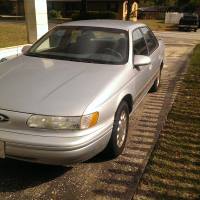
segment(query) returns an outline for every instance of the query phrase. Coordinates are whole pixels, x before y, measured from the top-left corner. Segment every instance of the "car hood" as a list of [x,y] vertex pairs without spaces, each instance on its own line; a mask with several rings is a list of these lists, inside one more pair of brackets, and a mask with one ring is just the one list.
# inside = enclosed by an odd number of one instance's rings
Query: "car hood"
[[123,66],[109,65],[96,64],[76,62],[32,57],[23,55],[10,61],[0,64],[0,109],[10,110],[12,111],[29,113],[60,116],[77,116],[82,115],[87,107],[95,98],[102,91],[111,84],[114,79],[122,72],[124,68]]

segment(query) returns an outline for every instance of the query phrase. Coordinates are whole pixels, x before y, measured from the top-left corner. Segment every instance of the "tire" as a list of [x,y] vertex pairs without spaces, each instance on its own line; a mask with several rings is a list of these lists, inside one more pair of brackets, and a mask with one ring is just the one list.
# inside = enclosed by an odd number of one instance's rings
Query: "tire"
[[155,80],[153,85],[152,86],[150,90],[150,92],[157,92],[159,88],[161,79],[161,69],[157,76],[156,80]]
[[[110,140],[106,148],[105,152],[107,157],[112,158],[110,159],[115,158],[120,155],[123,151],[125,147],[126,142],[128,133],[129,117],[129,111],[128,104],[124,101],[122,101],[119,106],[116,112],[114,122],[112,133]],[[119,124],[122,124],[122,126],[119,126]],[[118,128],[122,127],[121,128],[121,129]]]
[[194,32],[197,32],[197,29],[194,29]]

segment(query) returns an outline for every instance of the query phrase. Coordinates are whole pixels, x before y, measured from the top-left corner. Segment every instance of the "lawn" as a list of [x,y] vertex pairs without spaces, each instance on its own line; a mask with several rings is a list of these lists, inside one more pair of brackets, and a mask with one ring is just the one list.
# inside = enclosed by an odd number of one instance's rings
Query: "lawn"
[[151,157],[141,181],[134,199],[138,200],[141,199],[161,199],[170,200],[174,199],[179,200],[200,199],[200,59],[199,61],[200,53],[200,44],[195,49],[192,57],[190,63],[188,70],[183,79],[174,103],[168,117],[165,127],[161,134],[158,142]]
[[27,43],[27,38],[26,27],[24,23],[14,23],[9,22],[9,23],[0,22],[0,48],[24,44]]
[[138,20],[139,23],[143,23],[147,25],[154,31],[172,31],[177,30],[177,26],[172,24],[165,24],[164,20]]
[[[12,46],[19,45],[27,43],[27,36],[25,23],[21,22],[16,23],[12,22],[0,22],[0,48]],[[163,20],[139,20],[138,22],[144,23],[148,25],[152,30],[156,31],[160,30],[161,31],[170,30],[174,30],[176,29],[174,25],[169,25],[171,24],[166,25]]]

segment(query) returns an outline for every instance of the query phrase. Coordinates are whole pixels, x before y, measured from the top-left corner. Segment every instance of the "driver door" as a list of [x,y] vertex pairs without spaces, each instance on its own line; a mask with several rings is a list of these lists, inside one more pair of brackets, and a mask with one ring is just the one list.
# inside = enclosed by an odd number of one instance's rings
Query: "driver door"
[[[140,101],[143,97],[148,91],[149,90],[148,81],[149,70],[150,66],[144,65],[146,66],[133,66],[133,72],[135,77],[134,80],[134,86],[135,100],[136,102],[140,102]],[[140,29],[137,29],[133,31],[133,64],[134,62],[134,56],[137,55],[141,55],[148,56],[148,49],[144,38],[142,33],[141,33]]]

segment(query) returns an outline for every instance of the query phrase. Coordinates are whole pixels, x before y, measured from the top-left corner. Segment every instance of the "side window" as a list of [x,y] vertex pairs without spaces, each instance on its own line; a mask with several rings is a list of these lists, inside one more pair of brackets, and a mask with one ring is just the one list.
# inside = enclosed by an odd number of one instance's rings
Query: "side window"
[[146,44],[146,43],[142,34],[140,30],[138,29],[134,31],[133,34],[133,51],[134,55],[148,55],[148,50]]
[[147,44],[149,51],[150,54],[156,49],[158,44],[157,40],[151,30],[147,27],[143,27],[142,29],[141,27],[141,30],[143,34]]

